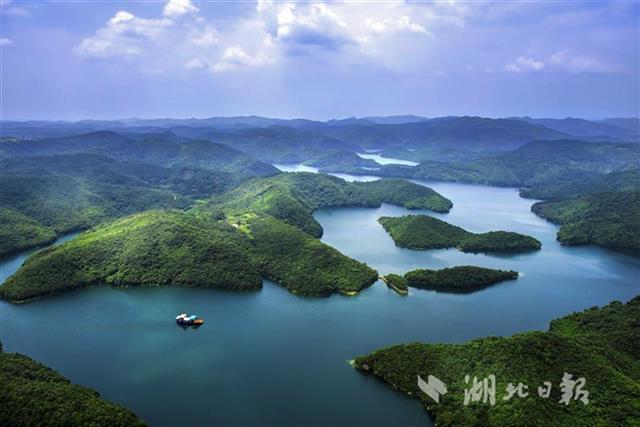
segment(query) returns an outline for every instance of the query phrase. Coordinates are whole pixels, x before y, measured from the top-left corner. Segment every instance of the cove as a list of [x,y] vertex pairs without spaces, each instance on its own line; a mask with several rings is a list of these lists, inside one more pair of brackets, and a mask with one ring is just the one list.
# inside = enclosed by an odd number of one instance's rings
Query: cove
[[[415,181],[430,186],[453,201],[454,207],[449,214],[430,214],[474,232],[502,229],[532,235],[543,242],[541,252],[503,256],[465,254],[456,250],[413,251],[396,247],[376,220],[380,215],[394,216],[417,212],[387,205],[374,209],[347,208],[321,210],[314,214],[325,230],[323,241],[385,273],[466,264],[517,270],[523,274],[518,281],[508,282],[471,294],[461,295],[411,289],[409,297],[401,297],[380,282],[355,297],[301,298],[266,280],[261,292],[243,293],[181,288],[114,289],[97,287],[21,305],[0,302],[0,337],[7,352],[21,352],[55,369],[74,382],[95,388],[106,398],[126,406],[154,425],[375,425],[431,425],[428,417],[417,400],[406,398],[374,378],[360,375],[345,361],[384,346],[410,341],[457,342],[488,335],[507,335],[531,329],[546,329],[550,319],[616,299],[626,301],[639,293],[640,260],[595,247],[562,248],[554,239],[558,228],[529,212],[532,200],[520,199],[515,189]],[[195,312],[207,320],[199,330],[177,328],[172,318],[182,311]],[[22,264],[28,253],[1,261],[2,280]],[[347,175],[350,180],[364,179]]]

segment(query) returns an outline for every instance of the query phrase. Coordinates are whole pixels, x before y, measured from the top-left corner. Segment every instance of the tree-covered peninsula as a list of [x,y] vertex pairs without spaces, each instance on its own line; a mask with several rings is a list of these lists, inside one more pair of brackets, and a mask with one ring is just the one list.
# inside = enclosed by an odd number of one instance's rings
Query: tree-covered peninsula
[[440,212],[448,212],[452,205],[451,201],[429,188],[400,179],[384,180],[362,183],[350,183],[331,175],[307,173],[284,173],[272,177],[252,179],[234,189],[197,206],[197,210],[203,212],[217,212],[241,226],[256,213],[262,213],[272,216],[297,227],[315,237],[322,237],[322,227],[311,215],[316,209],[331,207],[378,207],[382,203],[388,203],[412,209],[427,209]]
[[321,172],[342,172],[347,173],[350,171],[356,171],[360,168],[369,169],[378,169],[382,166],[375,161],[370,159],[365,159],[359,156],[354,152],[346,150],[340,150],[328,154],[313,160],[305,162],[306,165],[318,168]]
[[389,288],[401,295],[408,295],[408,288],[407,281],[404,276],[392,273],[380,277],[387,286]]
[[621,191],[619,192],[593,193],[563,200],[534,203],[531,209],[534,213],[561,226],[556,238],[564,245],[576,245],[593,244],[626,252],[636,256],[640,256],[640,191]]
[[173,210],[150,210],[97,226],[65,244],[35,253],[0,289],[0,296],[11,301],[23,301],[67,290],[95,285],[128,286],[191,286],[240,290],[261,288],[261,276],[271,279],[300,295],[326,295],[336,292],[352,295],[377,281],[377,272],[364,264],[349,258],[317,239],[323,231],[312,215],[314,209],[331,206],[378,206],[383,200],[413,206],[432,206],[438,209],[451,205],[449,201],[431,190],[400,180],[368,185],[349,183],[326,174],[298,174],[280,174],[273,177],[253,179],[231,191],[203,202],[188,212]]
[[[392,346],[355,359],[354,366],[360,371],[380,378],[397,390],[421,401],[439,426],[475,426],[480,425],[503,426],[525,425],[530,426],[565,425],[630,426],[640,424],[640,297],[636,297],[627,303],[614,302],[602,308],[593,308],[552,321],[548,332],[528,332],[505,338],[491,337],[474,340],[461,344],[426,344],[416,343]],[[418,387],[418,375],[426,382],[431,374],[446,384],[447,393],[441,396],[437,404]],[[480,399],[475,399],[470,395],[465,405],[465,392],[472,388],[475,376],[480,384]],[[567,383],[571,388],[569,394],[564,397],[561,383],[568,373],[572,382],[584,378],[585,383]],[[494,405],[489,398],[483,402],[483,381],[486,377],[489,391],[496,390]],[[527,387],[521,389],[523,396],[514,393],[520,383]],[[491,375],[495,375],[495,390],[491,387]],[[509,398],[509,383],[513,394]],[[585,401],[583,391],[589,392]]]
[[532,237],[513,232],[497,231],[476,234],[430,216],[424,215],[407,215],[400,217],[382,217],[377,220],[391,236],[397,246],[418,250],[455,247],[464,252],[515,252],[541,249],[541,243],[536,239]]
[[37,252],[29,258],[21,268],[0,287],[0,296],[12,301],[23,301],[59,292],[93,285],[132,286],[158,286],[167,285],[235,289],[258,289],[261,285],[260,275],[250,256],[251,245],[244,235],[233,227],[220,222],[209,221],[184,212],[167,210],[154,210],[132,215],[95,228],[82,234],[69,242]]
[[146,424],[133,413],[122,407],[102,399],[95,390],[72,384],[64,377],[55,371],[23,355],[4,353],[0,342],[0,426],[37,426],[41,425],[62,426],[77,426],[84,425],[112,427],[146,426]]

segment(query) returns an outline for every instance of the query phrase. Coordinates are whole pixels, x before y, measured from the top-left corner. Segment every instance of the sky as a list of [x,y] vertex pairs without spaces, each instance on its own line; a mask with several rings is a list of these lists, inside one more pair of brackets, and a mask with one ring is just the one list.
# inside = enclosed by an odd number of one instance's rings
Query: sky
[[337,2],[149,0],[139,1],[33,1],[0,0],[2,67],[2,119],[54,119],[58,120],[259,115],[272,117],[324,119],[356,116],[414,114],[430,117],[453,115],[605,118],[638,116],[640,111],[640,3],[636,1],[601,2],[585,1],[437,1],[365,1]]

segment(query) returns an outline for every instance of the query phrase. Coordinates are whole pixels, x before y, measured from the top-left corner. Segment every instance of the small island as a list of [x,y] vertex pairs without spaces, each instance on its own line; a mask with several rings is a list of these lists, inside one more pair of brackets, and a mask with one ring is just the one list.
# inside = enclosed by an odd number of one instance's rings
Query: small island
[[515,271],[499,270],[473,266],[457,266],[450,268],[446,268],[438,270],[420,269],[414,270],[406,273],[404,277],[408,286],[416,288],[456,293],[468,293],[485,288],[504,281],[513,280],[519,278],[519,273]]
[[147,424],[130,411],[120,406],[102,399],[98,393],[91,389],[73,384],[59,373],[24,355],[4,353],[0,342],[0,403],[0,425],[7,426],[56,425],[63,426],[80,425],[103,426],[107,427],[146,426]]
[[515,271],[499,270],[473,266],[455,266],[457,267],[446,268],[438,270],[418,269],[408,272],[404,276],[392,273],[380,277],[389,288],[402,295],[408,295],[408,287],[452,293],[469,293],[486,288],[494,284],[509,280],[514,280],[519,277],[519,273]]
[[[640,389],[638,385],[640,360],[640,295],[625,304],[616,301],[602,308],[592,308],[552,321],[548,332],[532,331],[508,337],[487,337],[460,344],[429,344],[415,343],[398,345],[381,349],[369,355],[356,358],[351,364],[359,371],[380,378],[395,389],[413,398],[418,398],[440,426],[464,426],[481,425],[502,426],[525,425],[640,425]],[[480,382],[490,375],[495,375],[495,406],[472,401],[464,405],[465,392],[470,386],[464,381],[465,375],[476,376]],[[562,398],[561,383],[566,372],[571,374],[574,381],[582,377],[586,382],[584,389],[590,393],[588,405],[573,399],[568,406],[559,402]],[[447,384],[448,391],[437,404],[419,388],[417,382],[418,375],[426,381],[430,374]],[[528,397],[505,399],[508,383],[516,384],[520,382],[528,386]],[[540,397],[537,390],[547,380],[552,384],[548,398]]]
[[541,249],[541,242],[532,237],[514,232],[496,231],[485,233],[473,233],[433,217],[425,215],[407,215],[400,217],[382,217],[377,220],[391,236],[397,246],[418,250],[455,247],[464,252],[515,252],[537,250]]

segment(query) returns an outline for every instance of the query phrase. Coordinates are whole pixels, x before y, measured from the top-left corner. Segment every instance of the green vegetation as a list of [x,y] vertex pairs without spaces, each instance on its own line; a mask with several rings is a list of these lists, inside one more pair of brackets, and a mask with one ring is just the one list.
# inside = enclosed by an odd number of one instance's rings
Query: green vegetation
[[271,175],[279,172],[272,165],[259,161],[231,147],[200,139],[181,141],[170,134],[144,134],[137,137],[128,137],[112,131],[99,131],[90,133],[56,138],[46,138],[41,140],[16,142],[3,145],[0,158],[10,158],[79,154],[95,154],[108,157],[119,161],[146,164],[174,168],[195,168],[222,171],[240,174],[246,176],[256,176]]
[[404,207],[408,209],[426,209],[441,213],[448,213],[454,204],[449,200],[430,188],[400,179],[382,179],[380,180],[354,184],[361,186],[380,200],[385,203],[391,204]]
[[53,233],[58,234],[86,228],[103,221],[147,209],[172,207],[181,208],[188,206],[187,200],[167,190],[103,183],[65,176],[24,176],[4,174],[0,176],[0,198],[3,202],[3,207],[11,210],[12,214],[3,216],[10,222],[19,221],[33,231],[24,235],[14,234],[13,238],[3,243],[3,254],[40,244],[40,239],[34,240],[32,236],[35,229],[41,230],[40,235]]
[[390,289],[392,289],[401,295],[408,295],[408,287],[407,280],[403,276],[396,274],[391,273],[385,276],[381,276],[381,278]]
[[518,272],[492,269],[473,266],[457,266],[455,267],[438,270],[419,269],[408,272],[404,276],[407,285],[411,287],[449,292],[472,292],[506,280],[513,280],[518,278]]
[[273,218],[266,217],[253,220],[250,225],[250,230],[255,246],[256,262],[259,266],[263,275],[281,284],[294,293],[309,296],[317,296],[328,295],[335,292],[351,295],[374,283],[377,279],[377,272],[366,265],[345,256],[335,249],[314,238],[295,227]]
[[95,228],[64,244],[38,252],[29,258],[21,268],[0,287],[0,296],[11,301],[23,301],[62,291],[93,285],[132,286],[160,286],[164,285],[191,286],[243,290],[260,288],[261,280],[259,272],[250,258],[251,246],[244,234],[225,224],[206,220],[178,211],[146,211]]
[[381,202],[362,188],[330,175],[307,173],[283,173],[270,178],[254,179],[249,181],[233,190],[211,200],[197,208],[198,211],[221,211],[231,222],[242,226],[246,222],[246,218],[255,217],[257,213],[269,215],[301,229],[314,237],[320,237],[323,233],[320,225],[312,216],[313,211],[322,207],[354,206],[365,207],[377,207]]
[[[640,296],[625,304],[616,301],[602,308],[594,308],[553,321],[548,332],[529,332],[506,338],[490,337],[475,340],[462,344],[424,344],[416,343],[389,347],[356,359],[353,364],[357,369],[380,378],[401,392],[419,398],[438,424],[444,426],[465,426],[480,425],[503,426],[592,425],[596,426],[625,425],[640,425],[640,300]],[[496,406],[480,401],[464,405],[464,391],[472,386],[464,382],[465,375],[481,379],[495,374]],[[562,397],[560,383],[565,373],[572,373],[574,381],[582,377],[587,381],[583,389],[589,392],[589,404],[585,405],[579,400],[573,400],[567,405],[559,402]],[[431,374],[447,384],[448,393],[442,396],[438,405],[417,387],[418,374],[426,381]],[[521,383],[528,386],[528,397],[504,399],[508,383]],[[549,380],[552,386],[549,398],[539,397],[537,389]]]
[[466,238],[459,243],[458,248],[464,252],[515,252],[522,251],[537,250],[541,248],[541,242],[532,237],[514,232],[498,231],[492,231],[484,233],[474,234]]
[[0,208],[0,256],[16,251],[35,246],[43,245],[51,243],[56,239],[56,233],[51,229],[42,225],[37,221],[21,213],[11,209],[5,208]]
[[602,175],[598,174],[592,175],[582,180],[565,182],[561,181],[553,183],[535,184],[528,188],[521,188],[520,193],[521,197],[547,200],[552,199],[564,199],[586,194],[594,193],[628,191],[640,191],[640,168],[622,171],[612,172]]
[[360,169],[361,168],[378,169],[382,166],[373,160],[362,158],[352,151],[340,150],[341,151],[336,151],[321,157],[304,163],[306,165],[315,167],[324,172],[347,172]]
[[595,193],[564,200],[535,203],[531,208],[534,213],[548,220],[561,225],[557,238],[562,244],[571,245],[593,244],[613,249],[626,251],[636,256],[640,256],[640,191],[622,191],[624,192]]
[[[354,184],[329,175],[297,173],[250,180],[236,189],[199,204],[189,212],[170,210],[152,210],[136,214],[99,226],[60,246],[35,253],[0,289],[0,295],[9,300],[22,301],[66,290],[94,285],[131,286],[147,286],[170,285],[211,287],[229,289],[255,289],[261,286],[260,275],[275,280],[294,293],[305,295],[327,295],[334,292],[353,294],[377,281],[377,273],[366,265],[351,259],[316,239],[323,231],[312,215],[314,209],[329,206],[379,206],[382,199],[417,206],[445,206],[448,201],[431,190],[398,180],[376,185]],[[398,190],[391,200],[394,187]]]
[[96,132],[90,134],[36,141],[22,141],[3,144],[0,155],[3,159],[3,167],[0,173],[0,196],[4,208],[11,209],[11,213],[2,213],[4,222],[14,224],[23,232],[15,232],[3,240],[0,255],[35,246],[47,241],[43,236],[60,234],[87,228],[105,221],[148,209],[163,208],[186,208],[193,204],[194,199],[221,193],[251,177],[277,174],[278,170],[229,147],[205,141],[178,142],[168,138],[154,137],[131,139],[112,132]]
[[540,249],[541,243],[532,237],[513,232],[497,231],[485,233],[475,234],[436,218],[424,215],[408,215],[400,217],[382,217],[377,220],[391,236],[397,246],[418,250],[455,247],[464,252],[506,252],[535,250]]
[[93,426],[142,426],[147,425],[132,413],[124,408],[102,399],[95,390],[72,384],[57,372],[23,355],[3,353],[0,345],[0,425],[9,426],[37,426],[41,425],[60,426],[82,425]]
[[[512,151],[478,157],[469,160],[468,155],[448,161],[439,161],[427,160],[415,167],[396,165],[386,165],[377,173],[386,177],[417,178],[421,179],[478,183],[505,186],[543,188],[548,185],[554,186],[560,183],[578,182],[614,171],[621,171],[637,169],[640,162],[640,151],[637,144],[627,143],[590,142],[575,140],[558,140],[556,141],[537,141],[528,143]],[[359,173],[367,174],[366,169]]]
[[378,207],[383,202],[390,203],[413,209],[420,208],[446,212],[452,205],[450,201],[428,188],[399,179],[377,181],[366,183],[350,183],[331,175],[307,173],[283,173],[273,177],[250,180],[236,188],[197,207],[197,211],[220,211],[229,221],[242,227],[246,221],[257,213],[262,213],[272,216],[301,229],[314,237],[321,237],[322,228],[312,215],[315,209],[330,207]]

